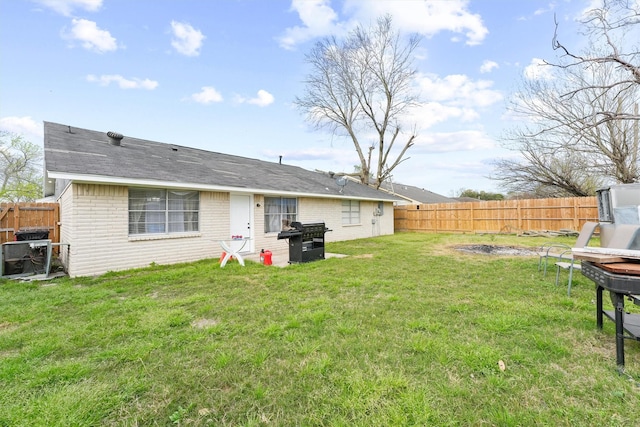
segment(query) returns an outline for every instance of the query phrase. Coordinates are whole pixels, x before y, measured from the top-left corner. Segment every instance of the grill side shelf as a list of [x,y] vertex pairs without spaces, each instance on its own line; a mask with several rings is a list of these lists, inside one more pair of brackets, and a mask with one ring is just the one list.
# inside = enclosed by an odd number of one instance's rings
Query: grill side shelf
[[640,294],[640,276],[629,276],[609,273],[595,266],[591,263],[583,260],[581,264],[582,268],[582,274],[593,281],[598,285],[608,290],[627,295],[636,294]]

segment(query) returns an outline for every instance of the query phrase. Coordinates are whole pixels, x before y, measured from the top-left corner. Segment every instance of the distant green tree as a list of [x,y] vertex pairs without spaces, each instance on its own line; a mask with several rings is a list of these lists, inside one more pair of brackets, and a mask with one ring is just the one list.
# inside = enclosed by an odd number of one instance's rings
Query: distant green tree
[[494,193],[482,191],[478,191],[469,189],[463,189],[460,193],[459,197],[466,197],[473,198],[481,200],[502,200],[506,197],[499,193]]
[[43,195],[42,186],[43,179],[42,166],[42,151],[40,147],[26,140],[22,136],[4,131],[0,131],[0,201],[16,203],[35,200]]

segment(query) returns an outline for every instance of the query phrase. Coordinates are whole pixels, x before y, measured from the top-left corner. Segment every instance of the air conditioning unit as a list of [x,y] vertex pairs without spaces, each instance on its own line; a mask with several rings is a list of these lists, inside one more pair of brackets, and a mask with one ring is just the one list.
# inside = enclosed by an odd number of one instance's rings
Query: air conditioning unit
[[4,277],[15,277],[39,274],[48,274],[50,269],[52,252],[51,240],[32,240],[28,241],[16,241],[3,243],[0,252],[0,275]]

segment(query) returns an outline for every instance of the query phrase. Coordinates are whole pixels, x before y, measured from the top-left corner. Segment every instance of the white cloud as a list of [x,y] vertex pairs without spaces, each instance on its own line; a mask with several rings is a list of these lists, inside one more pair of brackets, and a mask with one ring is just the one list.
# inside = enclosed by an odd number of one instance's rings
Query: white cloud
[[75,40],[80,42],[83,48],[100,53],[111,51],[115,51],[117,48],[116,40],[108,31],[100,29],[94,21],[83,19],[72,19],[72,27],[70,31],[66,33],[63,33],[63,37],[71,40]]
[[534,11],[534,15],[537,16],[539,16],[555,10],[556,8],[556,4],[554,3],[549,3],[546,8],[540,8]]
[[430,37],[443,31],[448,31],[465,37],[467,45],[476,45],[482,43],[489,31],[484,25],[480,15],[471,13],[468,9],[468,0],[426,1],[405,0],[385,1],[376,1],[346,0],[345,10],[353,10],[360,22],[370,22],[385,14],[389,14],[393,16],[394,23],[401,29],[405,31],[418,33]]
[[192,95],[191,95],[190,99],[196,102],[207,105],[216,102],[223,102],[223,97],[214,87],[206,86],[201,88],[201,91]]
[[262,107],[268,106],[274,102],[274,96],[268,92],[262,89],[257,92],[257,97],[248,99],[240,96],[236,96],[235,101],[238,103],[245,103],[255,105]]
[[427,129],[435,125],[452,119],[456,119],[460,122],[471,122],[479,118],[479,114],[474,109],[451,106],[436,102],[427,102],[419,105],[415,107],[404,117],[403,122],[407,127],[415,125],[418,131]]
[[262,107],[267,106],[273,103],[274,101],[274,96],[268,92],[264,90],[259,90],[257,94],[257,96],[258,97],[247,100],[247,103],[255,105]]
[[464,131],[438,133],[420,134],[416,141],[414,148],[415,152],[424,153],[441,153],[450,152],[471,151],[486,150],[496,148],[496,142],[483,132],[476,130],[462,130]]
[[35,0],[36,2],[65,16],[71,16],[75,8],[76,9],[80,9],[91,12],[95,12],[101,8],[103,0]]
[[286,29],[284,35],[279,38],[280,46],[286,49],[292,49],[298,44],[303,43],[313,38],[326,36],[330,34],[338,36],[345,32],[345,28],[351,24],[345,23],[339,23],[337,13],[330,6],[330,0],[292,0],[290,10],[298,13],[298,15],[303,25],[289,28]]
[[141,79],[137,78],[127,79],[120,75],[104,75],[98,76],[92,75],[88,75],[86,79],[90,82],[99,84],[102,86],[107,86],[114,82],[122,89],[139,89],[152,90],[156,89],[159,84],[159,82],[148,79]]
[[537,58],[532,58],[530,65],[526,66],[524,70],[524,75],[526,79],[533,80],[549,80],[553,79],[552,70],[552,66],[546,64],[544,60]]
[[206,38],[200,31],[193,28],[190,24],[173,21],[171,22],[172,32],[174,37],[171,42],[171,45],[175,48],[177,52],[186,56],[198,56],[204,40]]
[[346,0],[343,9],[344,14],[349,17],[340,21],[338,15],[330,6],[329,0],[292,0],[291,10],[297,12],[303,25],[287,29],[279,40],[282,47],[289,49],[312,38],[330,35],[339,35],[359,22],[365,25],[386,14],[393,16],[394,25],[402,31],[418,33],[430,37],[443,31],[452,32],[454,41],[459,40],[461,34],[468,45],[476,45],[482,43],[488,32],[479,15],[467,11],[468,1],[464,0],[430,1],[403,0],[387,1],[374,1]]
[[489,80],[482,80],[472,81],[467,75],[449,75],[443,78],[437,76],[432,74],[423,74],[418,76],[418,83],[422,93],[423,98],[429,101],[434,101],[445,102],[450,105],[460,106],[469,108],[480,107],[487,107],[503,99],[503,97],[500,91],[492,89],[493,82]]
[[42,124],[35,121],[29,116],[19,117],[11,116],[0,118],[0,129],[16,134],[24,136],[27,140],[34,143],[39,142],[43,139],[43,128]]
[[494,70],[495,69],[499,68],[499,64],[497,62],[489,60],[484,60],[480,68],[480,72],[483,73],[488,73]]

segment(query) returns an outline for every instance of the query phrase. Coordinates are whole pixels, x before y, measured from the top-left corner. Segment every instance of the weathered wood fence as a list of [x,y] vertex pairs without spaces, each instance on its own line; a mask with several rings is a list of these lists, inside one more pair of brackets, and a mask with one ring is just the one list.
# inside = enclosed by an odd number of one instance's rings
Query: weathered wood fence
[[598,221],[597,201],[595,197],[583,197],[579,198],[562,198],[466,202],[410,205],[398,206],[394,208],[394,225],[396,231],[444,232],[457,233],[520,233],[528,231],[539,231],[580,230],[585,221]]
[[38,230],[48,230],[49,234],[48,238],[54,243],[59,243],[60,236],[59,217],[59,205],[56,203],[2,203],[0,206],[0,243],[3,243],[15,240],[15,231],[22,231],[26,232]]

